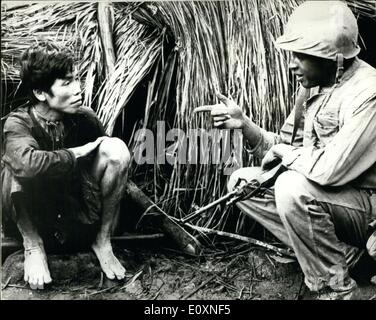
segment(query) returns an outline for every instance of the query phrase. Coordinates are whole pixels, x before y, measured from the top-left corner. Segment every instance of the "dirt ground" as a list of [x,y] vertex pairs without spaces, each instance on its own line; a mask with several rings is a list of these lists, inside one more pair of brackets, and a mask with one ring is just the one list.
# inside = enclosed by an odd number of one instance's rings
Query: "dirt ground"
[[[127,269],[127,277],[122,281],[110,281],[103,276],[94,254],[88,252],[65,255],[49,255],[50,272],[54,280],[45,290],[33,291],[26,287],[23,278],[23,255],[21,251],[14,253],[8,257],[3,265],[2,284],[2,300],[140,300],[178,300],[182,299],[203,300],[235,299],[242,300],[291,300],[310,299],[311,295],[305,287],[300,269],[296,262],[290,263],[274,257],[273,253],[244,245],[224,244],[221,248],[214,250],[207,249],[201,257],[192,257],[186,256],[166,247],[151,248],[147,245],[132,247],[117,246],[116,253]],[[367,267],[361,266],[358,270],[357,280],[361,290],[360,300],[376,299],[376,287],[370,281],[372,274],[376,274],[376,270],[371,270]]]

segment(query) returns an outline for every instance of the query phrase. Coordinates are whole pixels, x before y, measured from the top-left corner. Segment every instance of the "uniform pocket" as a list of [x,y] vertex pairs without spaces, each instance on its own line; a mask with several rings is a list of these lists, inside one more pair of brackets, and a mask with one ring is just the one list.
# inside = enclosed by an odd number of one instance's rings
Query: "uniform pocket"
[[334,112],[326,112],[324,113],[320,113],[315,117],[314,122],[314,127],[319,139],[321,145],[324,146],[328,144],[339,130],[339,123],[338,114]]

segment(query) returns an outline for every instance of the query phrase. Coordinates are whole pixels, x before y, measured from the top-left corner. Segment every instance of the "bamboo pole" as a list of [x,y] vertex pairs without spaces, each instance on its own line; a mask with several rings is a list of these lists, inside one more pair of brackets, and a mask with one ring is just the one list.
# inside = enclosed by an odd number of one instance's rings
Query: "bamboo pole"
[[114,14],[112,5],[108,2],[99,2],[97,12],[101,43],[102,43],[104,59],[105,60],[106,76],[109,76],[113,74],[115,67],[116,60],[116,56],[113,43],[113,29],[114,17],[113,19]]

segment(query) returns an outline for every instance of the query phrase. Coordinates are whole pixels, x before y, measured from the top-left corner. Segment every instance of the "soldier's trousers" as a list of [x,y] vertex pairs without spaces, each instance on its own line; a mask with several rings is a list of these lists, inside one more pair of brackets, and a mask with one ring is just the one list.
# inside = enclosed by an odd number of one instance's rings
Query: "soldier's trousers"
[[[313,291],[318,291],[324,288],[330,288],[336,291],[347,291],[356,287],[356,283],[349,275],[349,270],[356,262],[365,248],[368,225],[376,215],[376,206],[371,203],[376,201],[364,191],[355,189],[349,186],[333,187],[324,187],[308,180],[300,173],[293,171],[286,171],[279,176],[274,187],[261,196],[248,199],[237,203],[238,207],[246,214],[261,224],[279,239],[294,250],[298,261],[305,276],[305,284]],[[228,183],[228,189],[232,191],[239,177],[250,182],[260,171],[259,167],[239,169],[232,174]]]

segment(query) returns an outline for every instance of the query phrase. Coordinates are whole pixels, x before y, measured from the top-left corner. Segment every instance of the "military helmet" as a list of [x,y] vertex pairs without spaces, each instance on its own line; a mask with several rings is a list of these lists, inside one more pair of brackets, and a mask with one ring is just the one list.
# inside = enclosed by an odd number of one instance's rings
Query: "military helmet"
[[357,43],[358,37],[358,30],[357,21],[354,15],[347,5],[341,1],[306,1],[295,9],[289,19],[284,31],[284,34],[276,40],[276,46],[285,50],[302,53],[315,56],[338,61],[338,57],[348,59],[352,58],[358,55],[360,49]]

